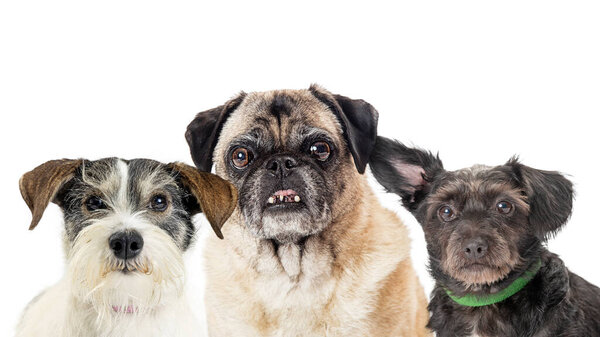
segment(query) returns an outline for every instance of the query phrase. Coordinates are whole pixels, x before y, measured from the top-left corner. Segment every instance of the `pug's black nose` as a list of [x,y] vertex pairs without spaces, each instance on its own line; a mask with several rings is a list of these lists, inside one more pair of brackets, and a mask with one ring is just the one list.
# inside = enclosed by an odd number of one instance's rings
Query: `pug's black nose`
[[141,251],[143,247],[144,243],[142,236],[138,232],[134,231],[128,231],[124,232],[118,232],[113,234],[109,239],[109,246],[113,252],[116,257],[120,259],[131,259],[137,256]]
[[298,166],[297,161],[293,158],[289,156],[279,156],[274,158],[273,158],[267,162],[266,167],[268,171],[272,174],[276,176],[284,177],[288,175],[292,172],[294,168]]
[[463,250],[466,257],[471,260],[476,260],[482,258],[487,252],[488,247],[484,240],[479,238],[469,241],[465,246],[464,244]]

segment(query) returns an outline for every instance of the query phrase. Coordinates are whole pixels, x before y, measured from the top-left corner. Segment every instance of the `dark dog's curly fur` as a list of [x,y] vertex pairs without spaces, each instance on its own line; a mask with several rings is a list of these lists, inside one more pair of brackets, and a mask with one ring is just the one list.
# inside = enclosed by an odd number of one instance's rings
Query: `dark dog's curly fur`
[[[445,170],[439,158],[426,151],[411,148],[379,136],[370,163],[375,178],[389,191],[401,196],[403,205],[416,217],[423,227],[428,248],[430,273],[436,281],[429,308],[431,316],[428,326],[440,336],[558,336],[565,337],[600,336],[600,289],[569,271],[558,256],[549,252],[543,243],[564,225],[571,214],[573,194],[572,183],[559,173],[534,169],[523,165],[513,158],[503,165],[494,167],[478,166],[451,172]],[[483,296],[496,293],[509,285],[541,259],[542,266],[533,279],[520,291],[503,301],[485,306],[471,307],[459,305],[447,295],[446,289],[458,296],[470,294]]]

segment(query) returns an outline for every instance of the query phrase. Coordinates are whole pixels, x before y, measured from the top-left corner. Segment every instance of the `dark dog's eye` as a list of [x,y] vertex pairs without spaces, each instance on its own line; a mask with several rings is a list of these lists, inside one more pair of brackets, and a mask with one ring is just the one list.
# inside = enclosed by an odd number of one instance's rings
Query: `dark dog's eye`
[[86,207],[88,211],[93,211],[106,208],[106,204],[104,202],[100,197],[96,196],[90,196],[85,202]]
[[329,144],[325,142],[321,141],[319,141],[311,145],[310,150],[310,154],[316,158],[321,161],[323,161],[327,160],[330,155],[331,151]]
[[448,222],[454,220],[456,216],[454,211],[451,207],[446,205],[447,206],[442,206],[438,211],[438,213],[440,217],[443,221]]
[[167,198],[163,195],[155,195],[151,200],[149,207],[151,209],[158,212],[162,212],[166,210],[168,206],[168,202]]
[[501,201],[496,204],[496,208],[499,212],[503,214],[507,214],[512,210],[513,206],[512,204],[506,201]]
[[243,168],[247,166],[250,162],[252,159],[252,152],[247,150],[248,149],[241,147],[237,147],[232,153],[232,161],[235,167],[239,168]]

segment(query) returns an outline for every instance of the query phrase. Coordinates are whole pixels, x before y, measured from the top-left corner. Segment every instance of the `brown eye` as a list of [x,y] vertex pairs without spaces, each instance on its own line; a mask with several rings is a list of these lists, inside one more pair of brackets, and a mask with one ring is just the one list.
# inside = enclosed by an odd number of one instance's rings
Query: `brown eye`
[[319,141],[311,145],[310,150],[310,154],[317,159],[321,161],[323,161],[327,160],[330,155],[331,152],[329,144],[325,142]]
[[149,207],[151,209],[158,212],[162,212],[166,210],[168,206],[168,201],[165,195],[156,195],[151,199]]
[[503,214],[508,214],[513,209],[513,205],[510,203],[506,201],[501,201],[496,204],[496,208],[498,211],[499,212]]
[[247,149],[242,147],[238,147],[233,151],[232,156],[232,161],[235,167],[240,168],[240,169],[245,167],[248,165],[252,158],[252,153],[247,150]]
[[86,207],[88,211],[93,211],[101,209],[106,209],[106,205],[102,199],[100,197],[96,196],[90,196],[85,202]]
[[439,216],[443,221],[448,222],[454,220],[456,216],[454,211],[451,207],[446,205],[447,206],[442,206],[438,211]]

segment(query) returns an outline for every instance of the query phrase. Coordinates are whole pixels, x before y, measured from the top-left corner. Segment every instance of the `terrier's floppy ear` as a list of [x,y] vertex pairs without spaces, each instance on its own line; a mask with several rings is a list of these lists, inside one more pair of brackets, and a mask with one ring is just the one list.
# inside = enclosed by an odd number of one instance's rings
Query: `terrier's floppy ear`
[[183,186],[187,189],[196,200],[199,207],[192,210],[192,214],[203,212],[217,236],[223,240],[221,228],[235,209],[237,202],[237,190],[232,184],[221,178],[213,174],[199,171],[194,167],[178,162],[168,164],[169,168],[178,174],[178,178]]
[[332,111],[341,124],[344,136],[354,160],[357,169],[360,174],[364,173],[367,164],[372,151],[375,144],[377,133],[378,113],[374,107],[365,101],[360,99],[351,99],[347,97],[339,95],[333,95],[317,85],[314,84],[310,86],[309,91]]
[[438,156],[435,156],[429,152],[414,148],[409,148],[399,142],[383,137],[379,136],[370,159],[370,166],[374,176],[381,185],[388,191],[399,195],[402,199],[403,204],[409,211],[415,211],[418,205],[429,192],[429,187],[435,176],[444,171],[442,163]]
[[512,158],[507,163],[512,169],[516,179],[526,195],[530,209],[529,214],[529,222],[537,236],[544,240],[559,230],[567,221],[571,214],[574,196],[574,192],[572,183],[560,173],[555,171],[545,171],[532,168],[519,163],[517,158]]
[[23,198],[32,213],[32,220],[29,229],[33,230],[37,225],[41,219],[44,212],[50,201],[56,202],[54,199],[65,182],[71,179],[76,169],[80,167],[83,161],[80,159],[75,160],[65,159],[59,160],[52,160],[45,163],[24,174],[21,178],[19,182],[20,191]]
[[234,98],[225,103],[225,104],[215,108],[198,113],[195,118],[188,126],[185,135],[188,144],[190,148],[191,155],[195,165],[200,171],[210,172],[213,164],[213,152],[224,124],[231,114],[241,103],[246,95],[243,91]]

